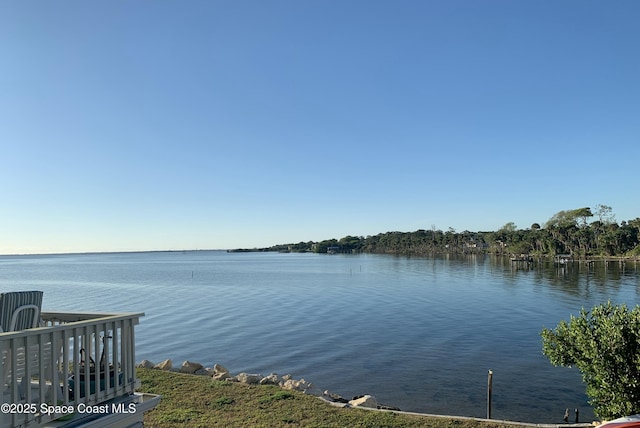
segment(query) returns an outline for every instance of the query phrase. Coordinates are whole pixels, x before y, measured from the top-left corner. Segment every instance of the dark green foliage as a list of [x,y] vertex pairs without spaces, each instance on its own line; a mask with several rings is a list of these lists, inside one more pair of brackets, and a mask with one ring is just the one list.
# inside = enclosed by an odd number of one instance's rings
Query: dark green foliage
[[219,408],[229,405],[233,404],[234,402],[235,401],[231,398],[227,397],[220,397],[216,399],[215,399],[213,403],[213,406]]
[[586,391],[597,415],[604,418],[613,418],[640,412],[640,305],[630,311],[625,304],[616,306],[610,302],[593,308],[590,312],[583,309],[578,317],[572,316],[569,322],[561,321],[554,330],[544,328],[541,334],[543,343],[543,352],[555,366],[575,366],[581,371],[586,387]]
[[346,236],[338,241],[338,245],[342,251],[346,252],[350,252],[355,250],[359,250],[362,246],[364,238],[360,237],[350,236]]
[[269,403],[274,401],[283,400],[293,399],[295,398],[294,394],[288,391],[282,390],[278,391],[277,391],[272,394],[265,397],[260,400],[261,403]]
[[335,239],[331,239],[329,240],[325,240],[318,243],[313,246],[313,251],[320,253],[327,253],[328,249],[328,248],[337,246],[339,242]]
[[640,218],[616,223],[610,206],[597,205],[595,211],[598,219],[587,225],[587,219],[594,216],[590,207],[561,211],[553,215],[545,224],[544,228],[538,223],[533,223],[529,229],[517,229],[515,222],[509,222],[495,232],[457,232],[452,227],[444,232],[433,227],[429,230],[422,229],[412,232],[388,232],[366,237],[348,236],[338,239],[329,239],[315,243],[310,241],[293,244],[276,245],[259,251],[285,251],[326,253],[331,252],[348,253],[365,252],[370,253],[427,255],[437,253],[468,253],[489,252],[498,254],[513,255],[525,254],[547,256],[559,254],[570,254],[576,257],[640,255]]

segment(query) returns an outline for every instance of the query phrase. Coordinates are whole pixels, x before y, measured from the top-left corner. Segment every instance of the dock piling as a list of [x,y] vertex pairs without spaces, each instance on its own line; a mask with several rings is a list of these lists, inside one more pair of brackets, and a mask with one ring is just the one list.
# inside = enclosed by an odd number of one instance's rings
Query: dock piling
[[487,419],[491,419],[492,417],[492,381],[493,371],[489,369],[488,373],[487,394]]

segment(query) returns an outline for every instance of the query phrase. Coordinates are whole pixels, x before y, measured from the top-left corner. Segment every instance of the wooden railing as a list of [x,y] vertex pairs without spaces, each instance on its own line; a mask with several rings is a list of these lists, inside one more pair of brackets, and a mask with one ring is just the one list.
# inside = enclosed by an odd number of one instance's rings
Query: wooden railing
[[37,427],[53,420],[68,416],[69,409],[98,405],[112,399],[133,393],[136,387],[135,368],[135,340],[134,329],[143,313],[101,314],[57,312],[42,312],[43,327],[14,332],[0,333],[0,354],[2,358],[2,412],[0,416],[0,427]]

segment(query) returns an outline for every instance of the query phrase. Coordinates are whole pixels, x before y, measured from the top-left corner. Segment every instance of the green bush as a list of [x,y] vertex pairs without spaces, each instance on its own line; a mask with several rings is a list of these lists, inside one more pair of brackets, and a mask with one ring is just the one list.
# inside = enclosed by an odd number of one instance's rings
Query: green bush
[[582,309],[579,316],[572,316],[569,322],[561,321],[554,330],[544,328],[541,333],[543,344],[543,352],[555,366],[575,366],[581,371],[587,394],[596,414],[600,417],[608,419],[633,414],[640,412],[640,306],[636,306],[633,310],[629,310],[626,305],[614,305],[610,302],[593,308],[590,312]]

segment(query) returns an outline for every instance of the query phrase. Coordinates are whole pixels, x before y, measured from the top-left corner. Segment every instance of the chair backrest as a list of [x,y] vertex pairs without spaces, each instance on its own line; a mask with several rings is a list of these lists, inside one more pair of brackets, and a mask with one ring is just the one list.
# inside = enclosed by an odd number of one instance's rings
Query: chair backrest
[[40,321],[40,314],[43,297],[43,291],[22,291],[20,292],[9,292],[0,294],[0,327],[4,332],[17,331],[37,327]]

